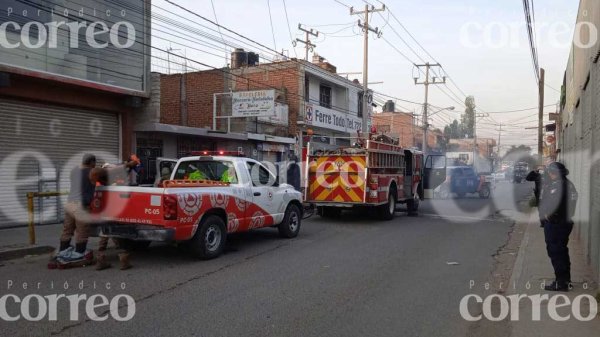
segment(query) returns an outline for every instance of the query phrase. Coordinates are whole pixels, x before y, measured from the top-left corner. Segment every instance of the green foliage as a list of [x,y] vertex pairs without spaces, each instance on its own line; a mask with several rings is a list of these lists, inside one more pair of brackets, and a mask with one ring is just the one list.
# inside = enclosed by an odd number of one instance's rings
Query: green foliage
[[[449,139],[455,139],[474,138],[474,130],[476,109],[475,100],[473,96],[467,96],[465,103],[466,108],[464,113],[462,114],[460,122],[458,120],[454,120],[451,124],[445,126],[444,131],[444,136],[446,139],[446,145]],[[445,150],[449,151],[453,150],[446,146]]]
[[465,134],[467,138],[473,138],[474,136],[475,117],[476,109],[475,98],[472,96],[468,96],[465,101],[466,108],[464,113],[461,118],[461,131],[464,137]]

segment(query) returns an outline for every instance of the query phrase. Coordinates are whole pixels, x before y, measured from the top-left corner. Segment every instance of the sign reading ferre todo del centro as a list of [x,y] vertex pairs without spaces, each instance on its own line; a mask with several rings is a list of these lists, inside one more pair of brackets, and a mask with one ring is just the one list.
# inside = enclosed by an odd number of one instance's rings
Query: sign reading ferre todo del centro
[[33,1],[13,0],[1,0],[0,5],[0,66],[4,71],[25,73],[29,75],[51,75],[59,81],[75,82],[80,85],[109,90],[114,92],[137,93],[143,94],[147,92],[147,82],[149,74],[150,40],[149,1],[133,0],[37,0]]
[[258,90],[256,91],[234,92],[232,94],[232,117],[256,117],[275,116],[275,90]]
[[308,125],[344,132],[353,133],[362,129],[362,119],[356,116],[315,105],[311,104],[306,104],[305,109],[305,123]]

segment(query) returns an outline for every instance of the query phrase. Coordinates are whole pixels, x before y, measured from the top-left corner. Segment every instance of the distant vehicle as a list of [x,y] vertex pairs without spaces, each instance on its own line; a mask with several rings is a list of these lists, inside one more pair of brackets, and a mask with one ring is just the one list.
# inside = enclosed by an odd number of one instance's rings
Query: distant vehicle
[[447,180],[439,189],[438,196],[443,199],[451,198],[452,194],[462,198],[469,194],[478,194],[480,198],[488,199],[491,195],[493,177],[491,176],[477,174],[473,168],[469,166],[456,166],[447,168]]
[[513,174],[512,181],[515,183],[520,183],[525,180],[525,178],[529,172],[529,168],[528,163],[524,162],[519,162],[517,163],[516,163],[513,170]]
[[506,176],[506,172],[501,171],[493,174],[494,179],[497,181],[502,181],[506,180],[507,174]]

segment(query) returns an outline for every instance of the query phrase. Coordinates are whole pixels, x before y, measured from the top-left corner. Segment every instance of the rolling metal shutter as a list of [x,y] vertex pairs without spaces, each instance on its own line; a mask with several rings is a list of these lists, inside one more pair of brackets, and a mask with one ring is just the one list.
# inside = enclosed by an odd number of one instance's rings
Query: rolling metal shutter
[[[26,192],[59,191],[69,191],[69,174],[72,168],[80,164],[82,155],[86,153],[97,154],[99,164],[107,161],[114,162],[119,160],[120,131],[118,114],[104,112],[83,110],[0,99],[0,227],[26,224],[28,218]],[[62,217],[62,204],[66,198],[52,198],[35,199],[36,223],[50,223],[60,221]]]

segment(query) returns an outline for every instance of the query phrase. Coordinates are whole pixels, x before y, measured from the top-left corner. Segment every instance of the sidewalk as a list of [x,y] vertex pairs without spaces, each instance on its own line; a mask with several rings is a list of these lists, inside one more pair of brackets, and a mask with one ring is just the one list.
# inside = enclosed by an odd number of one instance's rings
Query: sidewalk
[[44,254],[53,250],[57,245],[62,228],[62,224],[54,224],[50,225],[43,225],[35,226],[36,245],[29,245],[29,232],[27,226],[7,229],[0,229],[0,261],[22,257],[29,255],[33,255]]
[[[507,295],[517,294],[534,295],[547,295],[551,297],[560,294],[567,295],[571,303],[575,297],[584,294],[595,296],[598,291],[598,285],[593,282],[592,273],[585,263],[585,256],[579,241],[572,236],[569,244],[571,263],[572,278],[574,289],[567,293],[549,292],[541,289],[542,282],[549,283],[554,279],[554,272],[546,252],[543,230],[540,226],[537,214],[534,210],[524,221],[528,221],[527,229],[524,235],[515,264],[510,283],[510,288]],[[598,336],[600,329],[600,315],[588,322],[582,322],[575,319],[571,313],[572,306],[564,306],[556,311],[562,316],[572,315],[569,320],[561,322],[552,320],[548,313],[548,300],[541,303],[541,321],[532,321],[532,305],[530,300],[524,299],[519,302],[519,321],[512,321],[512,336],[517,337],[548,336]],[[581,314],[585,317],[589,312],[589,303],[583,299],[581,307]],[[557,303],[561,304],[565,302],[559,299]],[[587,285],[587,290],[583,288]]]

